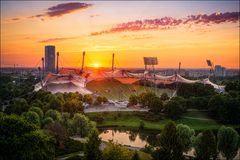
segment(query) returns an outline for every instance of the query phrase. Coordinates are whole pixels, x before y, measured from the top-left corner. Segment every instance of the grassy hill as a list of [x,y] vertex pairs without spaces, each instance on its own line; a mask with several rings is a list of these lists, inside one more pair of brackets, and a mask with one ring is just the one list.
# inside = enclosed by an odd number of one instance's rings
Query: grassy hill
[[89,82],[86,87],[90,90],[90,91],[95,92],[100,95],[103,96],[107,97],[108,99],[115,100],[128,100],[128,97],[132,94],[139,94],[143,92],[149,91],[153,91],[154,92],[158,95],[160,95],[164,92],[165,92],[170,96],[173,94],[174,90],[166,89],[162,89],[156,88],[156,89],[152,87],[147,87],[134,84],[123,84],[120,82],[116,80],[115,80],[105,79],[107,80],[95,81]]

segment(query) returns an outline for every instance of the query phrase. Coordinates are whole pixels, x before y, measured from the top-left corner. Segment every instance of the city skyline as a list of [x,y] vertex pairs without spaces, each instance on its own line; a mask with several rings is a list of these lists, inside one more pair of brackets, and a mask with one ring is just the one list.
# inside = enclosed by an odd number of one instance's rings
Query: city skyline
[[177,68],[180,61],[183,68],[208,68],[206,64],[206,59],[211,59],[214,63],[229,68],[239,68],[239,1],[205,1],[201,2],[197,1],[191,2],[190,1],[148,2],[144,1],[120,2],[80,1],[51,1],[47,2],[33,1],[27,2],[5,1],[1,1],[1,66],[6,67],[13,66],[13,64],[24,67],[33,67],[44,55],[44,46],[51,45],[56,46],[56,52],[60,52],[60,67],[81,67],[82,52],[86,50],[86,66],[111,67],[111,54],[116,54],[116,62],[115,66],[121,68],[139,68],[143,67],[143,56],[156,56],[159,60],[158,68]]

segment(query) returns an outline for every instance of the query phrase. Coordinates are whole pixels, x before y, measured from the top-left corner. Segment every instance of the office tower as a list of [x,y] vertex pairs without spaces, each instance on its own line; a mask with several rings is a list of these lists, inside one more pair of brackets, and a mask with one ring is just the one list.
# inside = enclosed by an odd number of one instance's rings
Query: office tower
[[218,76],[225,76],[226,74],[226,68],[220,65],[216,65],[215,68],[215,75]]
[[55,46],[45,46],[45,70],[46,72],[50,72],[54,73],[55,71]]

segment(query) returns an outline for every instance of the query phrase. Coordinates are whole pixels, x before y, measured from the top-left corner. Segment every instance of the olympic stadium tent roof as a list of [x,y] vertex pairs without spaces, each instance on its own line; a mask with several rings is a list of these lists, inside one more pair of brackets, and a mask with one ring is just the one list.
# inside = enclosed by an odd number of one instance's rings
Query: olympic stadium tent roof
[[124,70],[106,71],[104,71],[100,73],[95,74],[90,72],[86,72],[82,73],[80,70],[72,69],[61,69],[58,74],[49,73],[44,79],[42,82],[35,85],[35,91],[42,89],[47,90],[53,93],[60,92],[76,92],[76,91],[82,94],[91,94],[91,91],[87,90],[86,87],[86,83],[88,83],[93,80],[103,79],[108,78],[113,78],[125,84],[131,84],[136,82],[142,79],[146,79],[156,84],[160,84],[160,83],[164,84],[181,83],[190,83],[188,84],[199,83],[208,84],[214,87],[217,91],[222,92],[224,92],[224,86],[221,86],[216,84],[212,82],[208,79],[198,80],[190,80],[185,78],[178,74],[176,74],[169,76],[164,76],[157,74],[153,74],[146,71],[142,73],[135,73]]
[[59,72],[59,74],[48,73],[44,80],[35,85],[35,89],[33,90],[37,91],[41,89],[49,91],[53,93],[62,92],[60,93],[67,92],[79,92],[79,93],[84,95],[87,94],[91,94],[92,92],[86,89],[86,80],[88,75],[85,72],[84,74],[77,70],[71,69],[61,69]]

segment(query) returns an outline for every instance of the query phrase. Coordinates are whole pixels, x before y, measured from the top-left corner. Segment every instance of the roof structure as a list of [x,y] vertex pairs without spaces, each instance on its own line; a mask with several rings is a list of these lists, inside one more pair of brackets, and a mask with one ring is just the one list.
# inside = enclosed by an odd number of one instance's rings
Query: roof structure
[[157,74],[150,73],[146,71],[142,73],[135,73],[125,70],[106,71],[102,71],[99,73],[94,73],[89,71],[81,72],[81,70],[73,69],[61,69],[58,74],[49,73],[44,79],[43,81],[35,85],[35,91],[42,89],[49,91],[53,93],[60,92],[78,92],[84,95],[85,94],[89,94],[93,93],[86,88],[86,84],[94,80],[104,79],[108,78],[112,78],[117,80],[124,84],[132,84],[140,80],[145,79],[150,81],[156,84],[163,84],[182,83],[186,83],[190,84],[197,83],[207,84],[213,86],[216,90],[220,92],[224,92],[224,86],[221,86],[216,84],[212,82],[207,78],[208,79],[198,80],[193,80],[187,79],[178,74],[176,74],[169,76],[165,76]]

